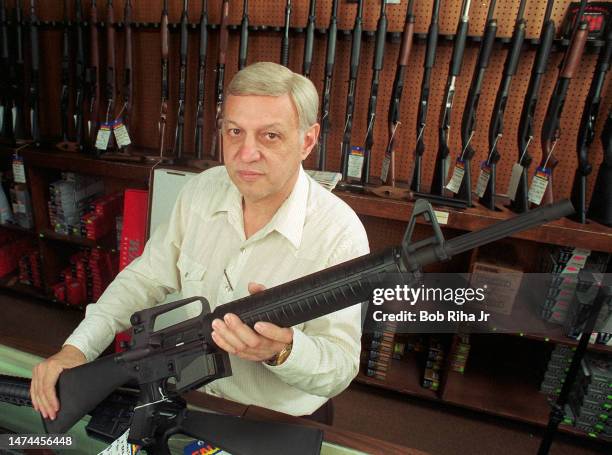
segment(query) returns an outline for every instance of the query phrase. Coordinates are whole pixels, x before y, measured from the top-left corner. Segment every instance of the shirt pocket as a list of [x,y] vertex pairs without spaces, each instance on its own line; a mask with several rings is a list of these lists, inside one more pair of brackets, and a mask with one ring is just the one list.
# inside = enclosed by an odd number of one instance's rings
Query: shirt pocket
[[179,257],[177,264],[180,273],[181,285],[181,293],[183,298],[187,298],[195,296],[206,296],[206,291],[204,282],[207,268],[206,266],[184,254]]

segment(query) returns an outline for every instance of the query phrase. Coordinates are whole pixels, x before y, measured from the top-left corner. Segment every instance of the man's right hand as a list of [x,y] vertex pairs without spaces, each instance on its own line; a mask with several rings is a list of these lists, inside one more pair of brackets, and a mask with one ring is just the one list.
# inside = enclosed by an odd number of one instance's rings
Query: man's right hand
[[70,345],[65,345],[62,350],[37,365],[33,368],[30,392],[32,402],[35,409],[41,413],[44,418],[54,420],[59,409],[60,404],[56,393],[55,386],[62,371],[66,369],[72,368],[86,363],[86,359],[83,353],[75,347]]

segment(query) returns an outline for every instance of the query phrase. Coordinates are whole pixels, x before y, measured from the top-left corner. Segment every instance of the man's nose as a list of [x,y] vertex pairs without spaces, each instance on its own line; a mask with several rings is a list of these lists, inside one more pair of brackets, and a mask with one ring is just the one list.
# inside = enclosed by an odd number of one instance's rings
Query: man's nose
[[256,161],[260,158],[257,141],[255,139],[254,135],[250,134],[245,134],[244,139],[239,149],[239,155],[241,160],[245,162],[249,162]]

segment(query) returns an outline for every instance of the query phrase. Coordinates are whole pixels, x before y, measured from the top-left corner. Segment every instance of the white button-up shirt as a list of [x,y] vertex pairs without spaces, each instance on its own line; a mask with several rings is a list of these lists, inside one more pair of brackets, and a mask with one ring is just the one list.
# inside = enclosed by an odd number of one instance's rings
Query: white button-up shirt
[[[129,319],[132,313],[162,301],[168,293],[180,291],[183,297],[202,296],[207,298],[213,311],[217,306],[248,295],[248,282],[257,282],[269,288],[368,253],[369,249],[366,233],[360,221],[351,208],[312,179],[301,169],[294,189],[267,225],[246,240],[244,231],[241,195],[222,165],[206,171],[191,179],[181,191],[168,223],[160,226],[148,242],[142,255],[119,274],[96,303],[88,306],[85,318],[65,343],[75,346],[91,361],[112,342],[114,335],[130,326]],[[292,352],[283,364],[275,367],[230,356],[233,375],[208,384],[204,389],[209,393],[245,404],[253,404],[293,415],[311,414],[328,399],[345,389],[358,372],[361,330],[360,305],[295,326]]]

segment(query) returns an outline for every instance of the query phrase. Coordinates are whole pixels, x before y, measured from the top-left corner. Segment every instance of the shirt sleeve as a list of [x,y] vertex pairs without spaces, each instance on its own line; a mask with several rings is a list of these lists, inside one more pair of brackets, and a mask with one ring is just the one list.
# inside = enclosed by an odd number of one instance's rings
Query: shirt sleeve
[[188,183],[180,193],[168,223],[159,226],[146,244],[142,255],[133,261],[117,275],[96,303],[87,306],[85,318],[64,343],[76,347],[84,354],[88,361],[95,359],[113,340],[115,334],[130,327],[129,317],[135,312],[155,305],[163,300],[167,294],[180,290],[180,274],[176,266],[187,220],[187,212],[189,193],[187,189]]
[[[361,305],[356,305],[305,323],[302,329],[293,327],[293,346],[290,355],[281,365],[275,366],[264,365],[286,383],[310,394],[330,398],[345,390],[358,372],[361,347]],[[327,268],[368,253],[369,249],[367,237],[364,229],[359,222],[360,229],[357,235],[350,238],[345,237],[329,258]]]

